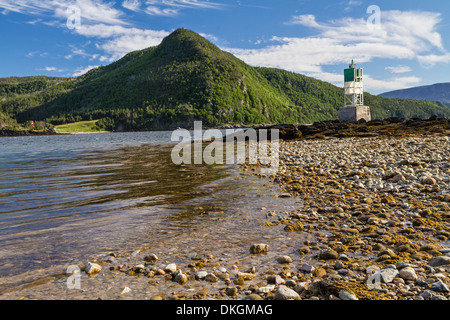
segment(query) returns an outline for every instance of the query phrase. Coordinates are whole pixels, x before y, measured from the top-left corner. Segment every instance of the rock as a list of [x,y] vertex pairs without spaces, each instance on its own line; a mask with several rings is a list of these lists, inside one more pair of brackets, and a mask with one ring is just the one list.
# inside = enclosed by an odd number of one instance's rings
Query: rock
[[334,260],[338,259],[339,255],[337,252],[331,249],[327,249],[320,251],[319,255],[319,259],[324,260]]
[[155,275],[165,275],[165,271],[162,269],[158,269],[155,271]]
[[251,294],[247,296],[246,295],[245,300],[263,300],[263,298],[257,294]]
[[277,289],[275,293],[274,298],[276,300],[299,300],[301,299],[299,294],[295,291],[283,285],[280,285]]
[[304,227],[302,223],[299,221],[295,221],[297,222],[292,222],[287,224],[284,228],[285,231],[289,232],[298,231],[302,231]]
[[131,292],[131,289],[128,287],[124,287],[120,294],[121,295],[127,294],[127,293]]
[[284,284],[285,282],[285,281],[281,276],[277,275],[272,275],[267,277],[267,281],[268,283],[277,285],[280,284]]
[[448,292],[450,291],[448,287],[445,283],[440,280],[431,284],[431,290],[438,292]]
[[448,256],[436,256],[438,257],[431,258],[428,262],[429,265],[435,267],[439,266],[448,265],[450,264],[450,257]]
[[317,277],[321,277],[320,278],[326,275],[326,270],[324,268],[320,267],[318,268],[317,268],[312,272],[313,276]]
[[301,271],[308,273],[313,273],[311,272],[315,269],[314,266],[313,266],[309,264],[304,263],[299,269]]
[[334,265],[334,268],[337,270],[341,269],[345,267],[344,263],[342,263],[342,262],[338,260]]
[[388,283],[392,282],[399,272],[395,269],[391,268],[385,268],[387,269],[382,269],[380,272],[381,279],[384,283]]
[[398,261],[396,265],[396,268],[399,270],[405,267],[411,267],[411,264],[407,263],[403,261]]
[[268,286],[258,287],[260,288],[256,289],[256,293],[268,293],[274,290],[275,289],[275,285],[266,285]]
[[250,253],[255,254],[264,254],[268,252],[268,246],[267,244],[259,243],[257,244],[255,244],[251,245],[250,249]]
[[398,182],[406,179],[405,178],[403,175],[400,174],[395,176],[392,178],[393,183],[394,182]]
[[238,279],[239,278],[241,278],[245,281],[248,281],[254,279],[256,275],[253,273],[245,273],[241,272],[237,274]]
[[405,280],[409,280],[414,281],[418,279],[418,277],[415,271],[412,267],[405,267],[401,269],[399,273],[400,277],[404,279]]
[[431,300],[448,300],[447,298],[441,295],[437,294],[433,296],[432,296]]
[[181,285],[184,285],[187,281],[187,276],[181,272],[176,275],[174,280]]
[[228,289],[227,287],[226,294],[228,296],[236,296],[238,292],[238,289],[235,287],[229,287]]
[[207,277],[206,275],[204,279],[204,280],[210,282],[217,282],[218,280],[217,276],[216,276],[212,273],[208,273]]
[[165,272],[168,273],[172,273],[176,271],[177,269],[177,267],[175,263],[171,263],[167,265],[166,266],[164,269]]
[[339,298],[343,300],[359,300],[354,294],[348,291],[341,289],[339,292]]
[[149,255],[144,257],[144,261],[147,262],[153,263],[157,261],[158,260],[158,256],[157,258],[156,254],[151,254]]
[[197,279],[199,279],[200,280],[205,278],[208,274],[208,272],[201,270],[202,271],[198,271],[196,274]]
[[293,262],[292,258],[288,256],[284,255],[282,256],[280,256],[276,259],[278,263],[283,264],[288,264]]
[[87,262],[85,268],[85,272],[90,275],[92,275],[98,273],[102,270],[102,267],[100,265],[95,263]]
[[430,177],[426,176],[428,177],[424,177],[422,180],[422,183],[425,184],[432,185],[436,184],[436,180],[434,178]]

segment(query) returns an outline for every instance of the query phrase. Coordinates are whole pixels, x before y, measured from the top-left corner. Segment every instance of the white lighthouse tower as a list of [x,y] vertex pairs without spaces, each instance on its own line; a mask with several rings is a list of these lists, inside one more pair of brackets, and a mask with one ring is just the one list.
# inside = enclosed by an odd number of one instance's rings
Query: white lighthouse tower
[[339,113],[339,120],[344,121],[355,122],[365,118],[366,122],[371,120],[370,107],[364,105],[363,82],[363,68],[357,68],[353,60],[352,61],[348,68],[344,70],[344,107],[340,108]]

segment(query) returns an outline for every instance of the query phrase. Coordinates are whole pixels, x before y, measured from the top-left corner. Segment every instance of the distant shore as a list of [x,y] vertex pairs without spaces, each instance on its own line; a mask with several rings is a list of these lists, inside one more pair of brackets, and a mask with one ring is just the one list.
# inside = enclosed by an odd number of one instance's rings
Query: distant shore
[[[450,131],[450,120],[445,118],[439,118],[434,116],[427,119],[414,118],[408,119],[393,117],[382,120],[378,120],[353,122],[345,122],[337,120],[331,120],[316,122],[312,124],[261,124],[249,125],[235,124],[225,125],[209,128],[205,127],[204,129],[246,129],[251,128],[256,130],[265,129],[279,129],[279,138],[283,140],[316,139],[360,137],[393,136],[394,135],[398,137],[414,134],[443,133]],[[0,137],[21,136],[54,135],[106,133],[149,131],[166,131],[175,130],[172,128],[163,129],[119,131],[102,131],[80,132],[59,132],[56,130],[38,131],[28,130],[18,130],[0,129]],[[186,127],[187,131],[195,128]]]

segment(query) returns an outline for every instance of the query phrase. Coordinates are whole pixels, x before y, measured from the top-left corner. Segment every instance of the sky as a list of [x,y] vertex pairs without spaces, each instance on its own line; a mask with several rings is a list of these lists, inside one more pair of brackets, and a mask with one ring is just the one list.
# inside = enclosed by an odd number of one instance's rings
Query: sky
[[364,88],[367,93],[378,94],[393,90],[450,81],[450,1],[385,0],[337,0],[333,1],[315,0],[141,0],[0,0],[0,77],[45,75],[59,77],[76,77],[95,67],[112,63],[132,51],[158,45],[162,39],[178,28],[185,28],[197,32],[222,49],[231,53],[252,66],[262,66],[279,68],[313,77],[343,87],[343,71],[353,59],[357,66],[364,69]]

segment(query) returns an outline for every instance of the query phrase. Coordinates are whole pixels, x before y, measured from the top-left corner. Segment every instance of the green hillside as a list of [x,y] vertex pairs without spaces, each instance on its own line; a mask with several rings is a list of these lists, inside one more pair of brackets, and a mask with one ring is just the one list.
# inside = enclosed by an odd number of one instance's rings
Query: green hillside
[[[0,79],[0,112],[24,125],[28,121],[46,121],[55,125],[79,121],[101,120],[96,123],[99,129],[113,130],[120,127],[126,130],[175,128],[190,125],[195,120],[202,120],[205,126],[229,124],[288,123],[310,123],[316,121],[336,119],[338,110],[343,105],[343,89],[321,81],[298,74],[278,69],[252,67],[216,46],[194,32],[184,29],[178,29],[166,38],[158,46],[130,53],[121,59],[107,66],[97,68],[76,79],[37,77]],[[450,110],[432,102],[413,100],[391,99],[365,94],[366,104],[372,106],[372,118],[385,118],[391,116],[409,117],[450,116]]]

